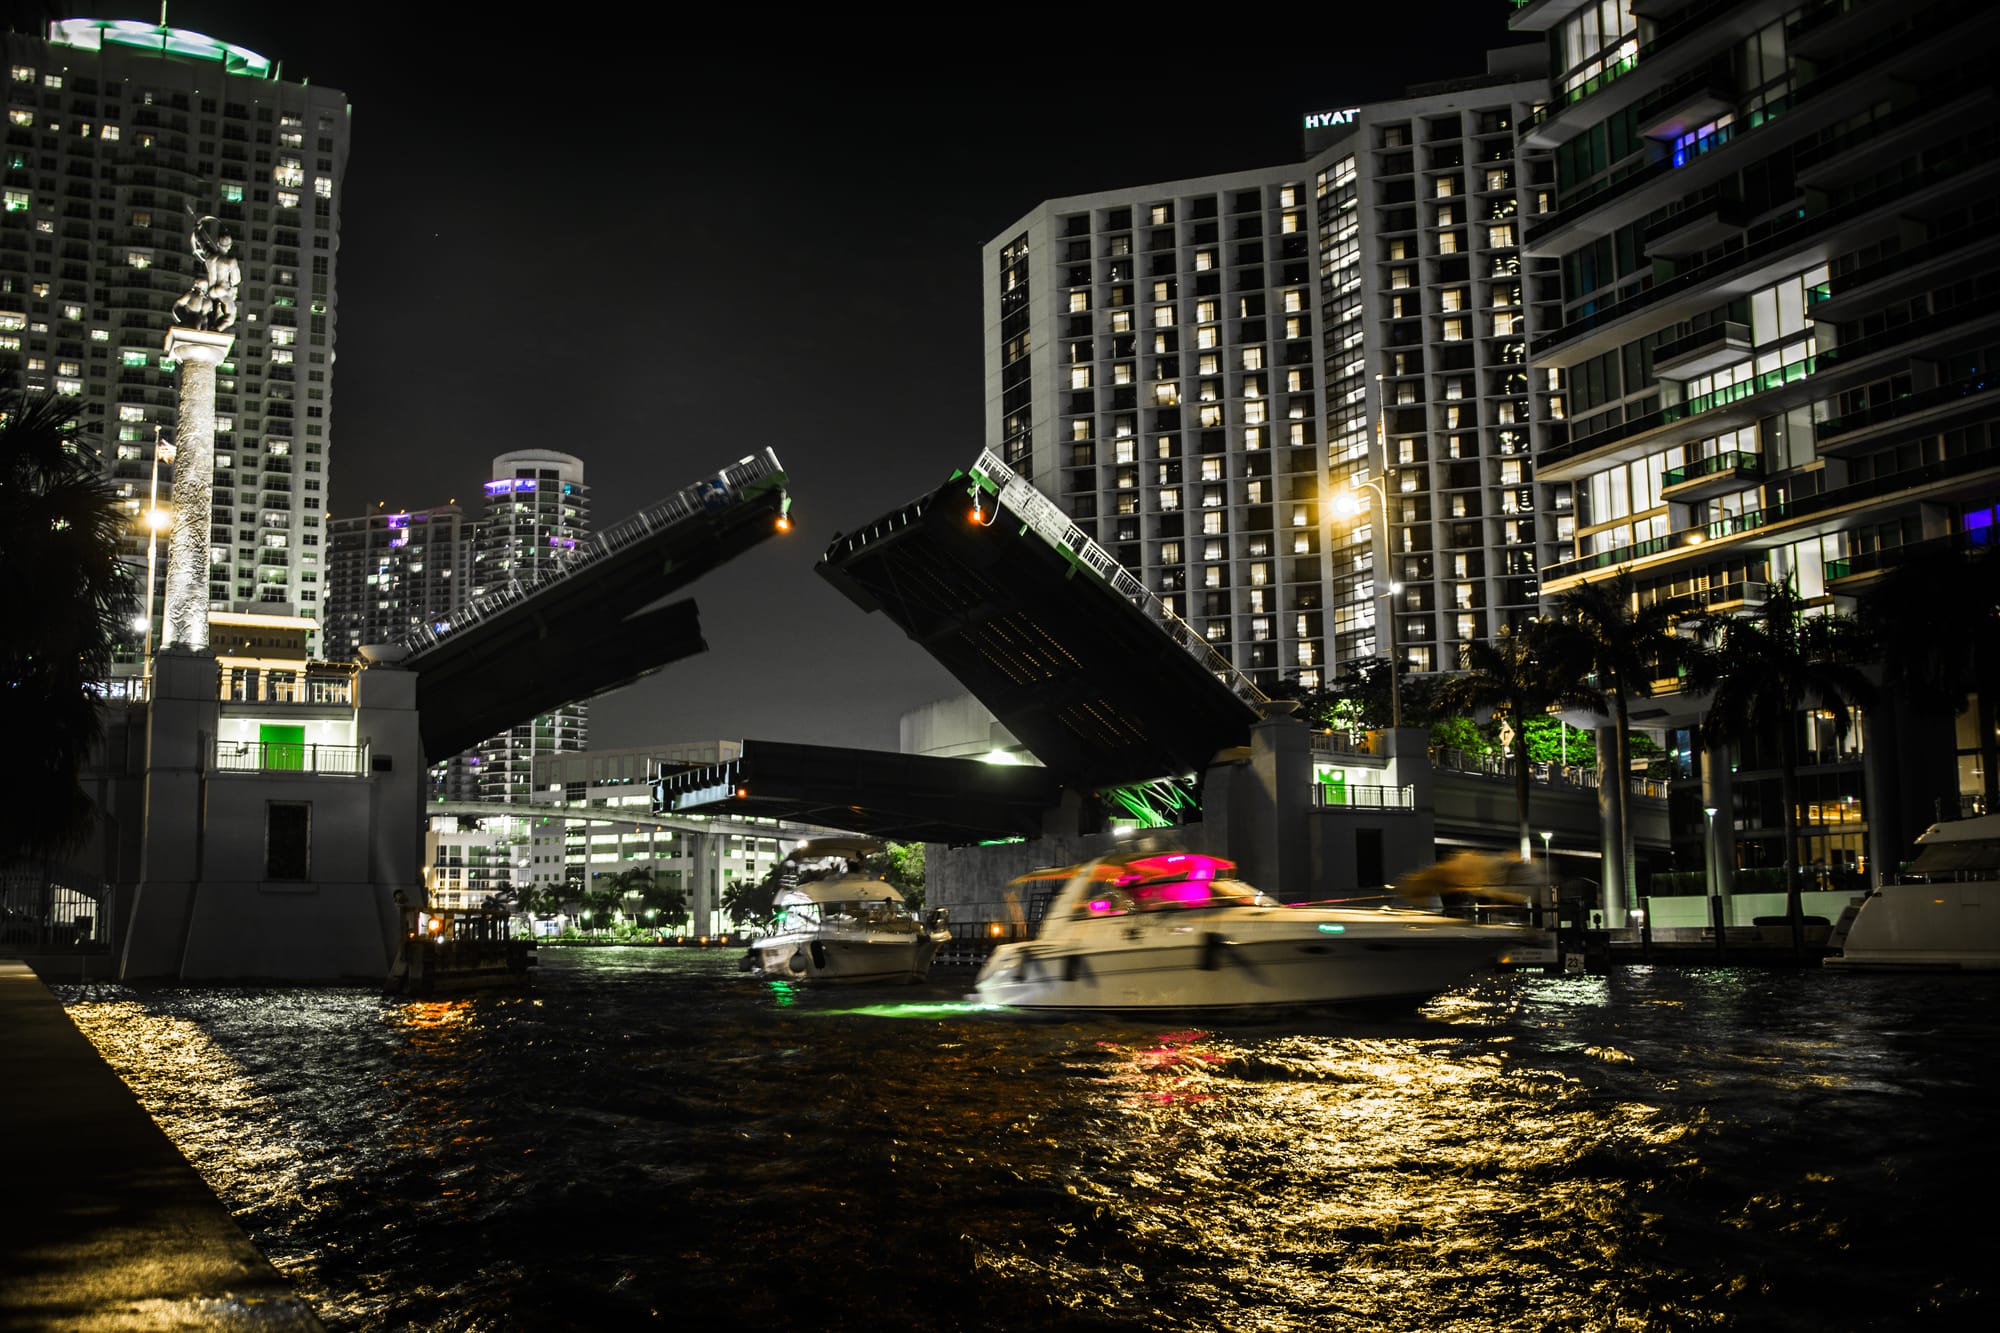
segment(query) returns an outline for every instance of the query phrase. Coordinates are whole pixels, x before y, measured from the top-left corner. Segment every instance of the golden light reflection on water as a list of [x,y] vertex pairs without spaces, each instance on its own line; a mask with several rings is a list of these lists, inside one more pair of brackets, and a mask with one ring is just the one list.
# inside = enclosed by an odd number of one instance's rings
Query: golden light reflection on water
[[246,1124],[279,1118],[275,1105],[233,1058],[216,1046],[199,1026],[184,1018],[152,1014],[135,1001],[73,1003],[66,1012],[162,1129],[212,1186],[221,1191],[230,1181],[256,1176],[280,1194],[296,1194],[300,1185],[295,1160],[281,1138],[241,1132]]

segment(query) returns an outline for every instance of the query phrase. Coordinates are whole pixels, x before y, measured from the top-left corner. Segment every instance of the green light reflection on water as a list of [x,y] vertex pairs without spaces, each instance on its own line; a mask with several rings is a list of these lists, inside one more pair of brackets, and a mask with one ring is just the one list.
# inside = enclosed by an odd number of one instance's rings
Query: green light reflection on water
[[826,1015],[856,1015],[893,1018],[938,1018],[997,1011],[1004,1007],[969,1001],[935,1001],[869,1005],[852,1008],[819,1011]]

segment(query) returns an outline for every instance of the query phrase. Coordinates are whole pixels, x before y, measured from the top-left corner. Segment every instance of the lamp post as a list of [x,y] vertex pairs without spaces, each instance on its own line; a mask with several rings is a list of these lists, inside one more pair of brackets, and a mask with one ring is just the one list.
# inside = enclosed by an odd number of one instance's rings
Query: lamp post
[[1715,829],[1715,818],[1719,811],[1718,807],[1707,805],[1704,809],[1706,820],[1705,830],[1704,869],[1716,949],[1719,956],[1723,952],[1725,941],[1725,924],[1721,897],[1717,890]]
[[1540,834],[1544,849],[1544,868],[1547,909],[1553,918],[1555,907],[1555,887],[1553,873],[1551,845],[1553,830],[1542,830]]
[[[1391,581],[1385,584],[1387,593],[1386,642],[1387,654],[1390,670],[1390,690],[1393,728],[1401,728],[1400,685],[1400,673],[1396,645],[1394,596],[1402,591],[1402,584]],[[1382,480],[1356,477],[1351,479],[1351,484],[1358,489],[1364,488],[1374,494],[1380,512],[1383,528],[1386,535],[1388,515],[1385,491]],[[1350,501],[1343,507],[1347,513],[1360,512],[1366,508],[1365,504]]]

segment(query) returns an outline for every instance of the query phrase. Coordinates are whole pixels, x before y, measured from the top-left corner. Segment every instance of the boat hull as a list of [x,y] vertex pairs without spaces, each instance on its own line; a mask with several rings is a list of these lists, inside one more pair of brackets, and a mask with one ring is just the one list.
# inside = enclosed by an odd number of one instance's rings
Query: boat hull
[[823,936],[774,936],[750,945],[745,961],[746,968],[761,979],[792,980],[853,984],[916,983],[927,980],[931,964],[948,936],[909,935],[887,938],[847,938]]
[[1823,960],[1823,966],[1837,970],[1896,970],[1987,971],[2000,969],[2000,880],[1974,880],[1965,882],[1889,884],[1863,898],[1842,938],[1832,942],[1838,951]]
[[1002,945],[981,970],[974,989],[981,1002],[1013,1008],[1103,1011],[1250,1011],[1343,1004],[1419,1002],[1494,968],[1497,956],[1518,934],[1505,928],[1473,925],[1374,930],[1352,927],[1331,935],[1308,923],[1305,930],[1263,931],[1183,927],[1179,937],[1119,941],[1118,947],[1093,947],[1086,941],[1058,940]]

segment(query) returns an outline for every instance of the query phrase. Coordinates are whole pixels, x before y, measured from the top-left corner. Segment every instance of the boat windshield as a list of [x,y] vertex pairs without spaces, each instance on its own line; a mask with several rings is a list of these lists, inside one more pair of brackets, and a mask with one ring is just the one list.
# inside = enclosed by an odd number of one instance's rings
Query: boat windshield
[[1089,892],[1083,896],[1078,916],[1104,917],[1156,911],[1253,905],[1264,901],[1257,890],[1245,882],[1227,877],[1235,868],[1232,862],[1202,855],[1180,853],[1135,859],[1120,866],[1099,866]]
[[860,928],[880,930],[913,930],[917,928],[916,920],[905,903],[893,900],[873,899],[792,904],[785,909],[781,921],[785,928]]

